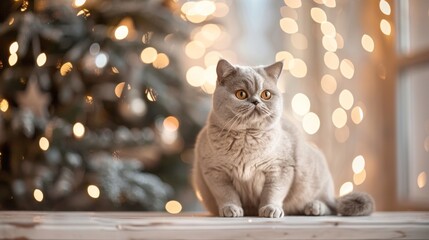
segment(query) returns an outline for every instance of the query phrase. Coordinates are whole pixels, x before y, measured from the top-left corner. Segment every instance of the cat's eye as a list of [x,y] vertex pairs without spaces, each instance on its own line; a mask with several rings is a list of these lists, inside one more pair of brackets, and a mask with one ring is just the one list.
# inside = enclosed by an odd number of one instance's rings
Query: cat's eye
[[238,99],[243,100],[247,98],[248,96],[247,92],[243,90],[237,90],[235,93],[235,95]]
[[272,96],[271,92],[268,90],[264,90],[261,94],[261,98],[265,100],[269,100]]

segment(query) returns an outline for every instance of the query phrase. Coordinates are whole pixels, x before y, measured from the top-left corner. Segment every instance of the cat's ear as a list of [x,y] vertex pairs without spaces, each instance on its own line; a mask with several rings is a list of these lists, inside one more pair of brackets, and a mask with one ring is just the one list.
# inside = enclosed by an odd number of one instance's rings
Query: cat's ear
[[216,69],[218,79],[219,83],[221,83],[222,84],[225,78],[230,75],[236,71],[235,67],[227,61],[223,59],[220,59],[218,62]]
[[270,76],[277,80],[279,77],[282,71],[283,67],[283,62],[277,62],[273,64],[266,67],[264,67],[265,72]]

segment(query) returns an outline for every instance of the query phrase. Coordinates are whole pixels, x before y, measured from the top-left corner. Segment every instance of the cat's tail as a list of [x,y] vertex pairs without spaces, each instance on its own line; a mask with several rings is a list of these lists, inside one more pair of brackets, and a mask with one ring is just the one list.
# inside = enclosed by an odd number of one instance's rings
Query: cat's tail
[[373,198],[369,194],[362,192],[353,192],[338,198],[336,201],[336,206],[337,214],[340,214],[344,216],[367,216],[374,212],[375,208],[375,203]]

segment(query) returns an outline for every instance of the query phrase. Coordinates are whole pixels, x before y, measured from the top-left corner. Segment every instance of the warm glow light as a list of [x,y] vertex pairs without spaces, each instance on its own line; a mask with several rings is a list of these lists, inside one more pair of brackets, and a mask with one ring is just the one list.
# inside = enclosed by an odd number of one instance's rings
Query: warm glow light
[[168,56],[164,53],[159,53],[157,56],[156,60],[153,62],[153,66],[158,69],[161,69],[167,67],[169,64],[169,60]]
[[419,188],[422,188],[426,186],[427,178],[427,176],[426,172],[422,172],[418,175],[417,180],[417,184]]
[[332,121],[335,127],[340,128],[344,127],[347,122],[347,114],[345,110],[341,108],[336,108],[338,109],[335,109],[332,115]]
[[124,25],[121,25],[116,28],[114,33],[115,37],[117,40],[121,40],[125,39],[128,35],[129,31],[128,27]]
[[152,102],[156,101],[157,97],[155,91],[153,89],[149,88],[145,90],[145,93],[148,100]]
[[341,187],[339,192],[339,196],[343,196],[347,194],[352,192],[353,190],[353,183],[349,182],[345,182]]
[[7,100],[6,99],[2,99],[0,102],[0,109],[2,112],[6,112],[8,110],[9,106],[9,104]]
[[10,54],[12,54],[17,53],[17,52],[19,48],[19,46],[17,42],[16,41],[14,42],[10,45],[9,50]]
[[107,54],[103,53],[98,54],[95,58],[95,65],[99,68],[103,68],[107,65],[108,59],[108,58]]
[[40,67],[44,65],[46,63],[47,59],[47,57],[45,53],[40,53],[42,54],[39,54],[36,61],[38,66]]
[[93,102],[93,97],[89,95],[88,94],[85,98],[85,100],[88,104],[92,104]]
[[336,29],[334,25],[331,22],[325,21],[321,23],[321,30],[324,35],[329,36],[334,38],[336,35]]
[[341,92],[339,96],[339,102],[342,107],[347,110],[351,109],[352,105],[353,107],[354,99],[353,95],[350,91],[346,89],[342,91]]
[[347,141],[349,137],[350,133],[350,131],[347,125],[342,128],[336,128],[335,131],[335,138],[339,143],[343,143]]
[[302,123],[303,128],[306,133],[311,135],[316,133],[319,130],[320,126],[320,122],[319,118],[316,113],[310,112],[306,114],[305,114],[303,118]]
[[306,114],[310,111],[310,105],[311,107],[310,101],[306,95],[302,93],[297,93],[292,99],[291,103],[293,111],[297,114],[302,116]]
[[206,38],[211,41],[215,41],[216,40],[220,37],[221,33],[221,30],[219,26],[215,24],[207,24],[202,27],[201,32],[205,38]]
[[66,76],[73,68],[73,67],[72,63],[68,62],[67,62],[63,64],[60,69],[60,75],[62,76]]
[[287,33],[292,34],[298,32],[298,26],[295,20],[291,18],[282,18],[280,21],[280,25],[282,30]]
[[426,152],[429,152],[429,136],[427,136],[424,142],[424,147]]
[[364,116],[362,108],[358,106],[356,106],[352,109],[351,113],[351,117],[352,121],[356,124],[358,124],[362,121]]
[[353,177],[353,181],[355,185],[359,185],[363,183],[365,181],[366,177],[366,172],[364,168],[361,172],[357,173],[355,173]]
[[205,82],[204,78],[204,74],[205,70],[202,67],[198,66],[194,66],[187,70],[186,77],[187,81],[190,85],[194,87],[198,87],[202,86]]
[[171,131],[177,131],[179,127],[179,122],[177,118],[173,116],[168,116],[170,117],[165,118],[163,122],[163,125],[166,130]]
[[283,69],[288,70],[289,68],[289,62],[294,58],[292,54],[286,51],[281,51],[276,54],[275,59],[276,62],[282,61],[283,63]]
[[86,1],[87,0],[75,0],[73,4],[75,8],[76,7],[80,7],[84,5]]
[[391,33],[391,26],[389,22],[387,20],[383,19],[380,22],[380,28],[383,33],[383,34],[388,35],[392,34]]
[[373,40],[369,35],[365,34],[362,37],[361,42],[362,46],[365,50],[369,52],[373,52],[374,50],[374,42]]
[[326,52],[324,55],[324,62],[327,67],[332,70],[334,70],[338,69],[339,65],[339,59],[336,53],[332,52]]
[[328,94],[332,94],[336,91],[337,87],[337,83],[334,77],[328,74],[326,74],[322,77],[321,82],[321,86],[323,91]]
[[14,53],[10,55],[8,59],[9,65],[12,66],[13,66],[17,63],[18,59],[18,55],[15,53]]
[[327,21],[327,17],[325,11],[323,9],[316,7],[315,7],[311,9],[311,16],[314,21],[318,23],[321,23]]
[[380,0],[379,5],[379,7],[382,13],[386,15],[390,15],[391,13],[391,8],[388,2],[384,0]]
[[207,16],[211,15],[211,14],[215,13],[216,9],[216,6],[214,2],[206,0],[202,0],[204,1],[189,1],[184,3],[181,8],[182,13],[184,13],[189,21],[195,23],[200,23],[206,20]]
[[346,78],[351,79],[353,77],[355,69],[353,63],[348,59],[343,59],[340,64],[340,70],[342,75]]
[[333,52],[335,52],[338,48],[337,42],[335,38],[327,35],[324,35],[322,39],[322,44],[324,48],[328,51]]
[[49,146],[49,142],[47,138],[45,137],[41,137],[39,141],[39,147],[44,151],[48,150]]
[[[125,82],[122,82],[118,84],[117,85],[114,90],[116,96],[119,98],[122,96],[125,84]],[[128,83],[127,85],[127,89],[130,90],[131,90],[131,87]]]
[[226,3],[222,2],[217,2],[215,3],[216,7],[216,10],[212,15],[219,18],[223,17],[227,15],[229,11],[229,7]]
[[180,213],[182,209],[182,206],[178,201],[172,200],[168,202],[167,202],[165,206],[166,211],[171,214],[176,214]]
[[140,57],[143,63],[149,64],[155,61],[158,55],[158,53],[156,49],[152,47],[148,47],[141,51]]
[[331,8],[335,8],[336,6],[336,0],[322,0],[323,4],[328,7]]
[[302,78],[306,76],[307,72],[307,67],[306,63],[302,60],[298,58],[293,58],[295,59],[290,60],[288,64],[288,69],[289,67],[290,72],[294,77],[298,78]]
[[297,49],[302,50],[307,49],[308,45],[308,43],[307,39],[304,34],[298,33],[294,33],[293,35],[292,33],[291,39],[292,45]]
[[204,58],[204,62],[207,68],[208,67],[213,65],[217,65],[217,63],[222,56],[219,52],[215,51],[211,51],[206,54]]
[[73,133],[75,136],[75,137],[79,138],[83,137],[83,136],[85,133],[85,128],[83,124],[79,122],[76,122],[73,127]]
[[36,201],[41,202],[43,201],[44,195],[42,191],[38,189],[35,189],[33,193],[33,195]]
[[337,33],[335,37],[337,44],[338,49],[342,49],[344,46],[344,40],[341,34]]
[[99,198],[100,194],[100,191],[98,187],[94,185],[89,185],[87,188],[87,192],[90,197],[93,198]]
[[357,155],[353,160],[352,165],[352,169],[355,174],[357,174],[363,171],[365,167],[365,160],[363,156],[361,155]]
[[185,48],[185,52],[188,57],[192,59],[197,59],[201,58],[204,54],[206,49],[203,43],[195,40],[188,43]]
[[299,8],[303,5],[302,4],[301,0],[284,0],[285,3],[288,7],[293,8]]

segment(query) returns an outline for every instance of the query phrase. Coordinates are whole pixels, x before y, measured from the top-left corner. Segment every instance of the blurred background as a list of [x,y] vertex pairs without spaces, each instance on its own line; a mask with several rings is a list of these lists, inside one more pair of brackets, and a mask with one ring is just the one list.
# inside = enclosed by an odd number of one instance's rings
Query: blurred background
[[421,0],[313,0],[295,0],[273,1],[251,0],[224,1],[140,0],[4,0],[0,5],[0,210],[17,210],[166,211],[172,213],[203,210],[192,190],[189,178],[196,135],[206,120],[216,82],[215,66],[220,57],[240,65],[266,65],[278,61],[284,61],[284,69],[277,86],[284,94],[284,113],[292,117],[311,141],[318,145],[326,155],[336,186],[336,192],[340,196],[352,191],[366,191],[374,196],[378,210],[429,210],[429,188],[426,183],[429,166],[429,36],[426,26],[429,20],[429,1]]

